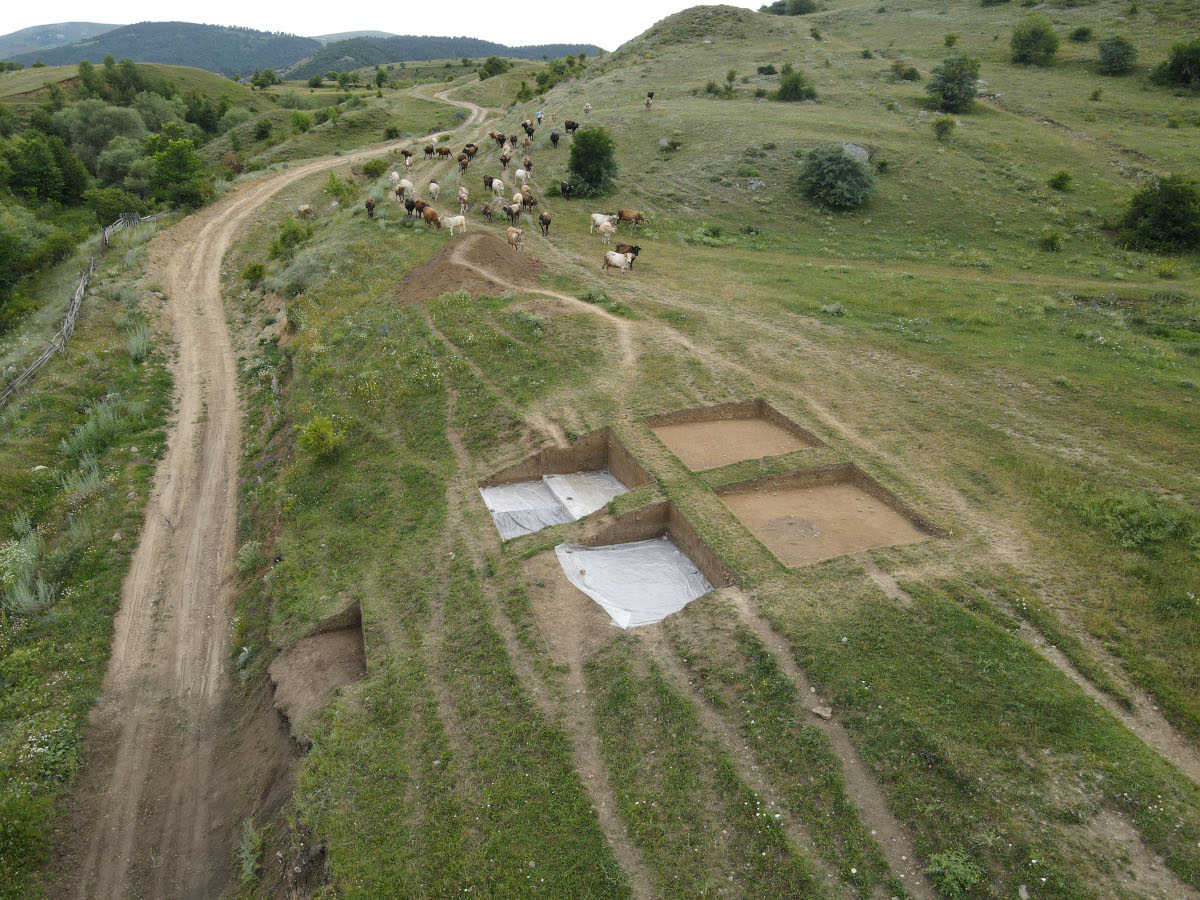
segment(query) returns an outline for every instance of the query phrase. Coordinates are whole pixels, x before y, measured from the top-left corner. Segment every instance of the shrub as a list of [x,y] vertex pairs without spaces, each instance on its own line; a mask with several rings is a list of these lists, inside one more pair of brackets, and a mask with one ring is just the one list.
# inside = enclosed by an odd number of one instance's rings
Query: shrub
[[[255,140],[265,140],[269,139],[272,133],[272,124],[270,120],[266,118],[260,118],[255,126],[254,134]],[[299,111],[294,111],[293,116],[293,122],[295,121],[294,116]]]
[[280,233],[272,242],[268,251],[268,258],[273,259],[291,259],[296,248],[311,235],[311,228],[303,226],[293,219],[287,219],[282,226]]
[[933,70],[933,75],[926,89],[939,110],[946,112],[963,112],[970,108],[976,95],[980,68],[980,60],[965,53],[949,57]]
[[1052,229],[1044,229],[1040,234],[1037,241],[1038,246],[1043,250],[1049,252],[1060,252],[1063,248],[1063,240],[1060,233]]
[[1121,237],[1127,246],[1138,249],[1150,249],[1165,252],[1185,252],[1200,249],[1200,185],[1182,176],[1174,175],[1158,180],[1138,191],[1131,200],[1129,207],[1121,222]]
[[1010,41],[1011,61],[1015,63],[1048,66],[1052,61],[1059,46],[1059,39],[1048,20],[1038,14],[1030,14],[1015,26]]
[[253,885],[258,881],[260,859],[265,838],[265,829],[259,830],[254,828],[252,820],[248,818],[243,823],[242,835],[238,850],[239,868],[239,877],[242,885],[248,887]]
[[769,64],[757,67],[757,73],[761,75],[773,75],[777,74],[777,70],[773,64]]
[[1102,97],[1102,92],[1103,92],[1101,88],[1095,88],[1092,92],[1089,98],[1092,101],[1100,101]]
[[334,428],[333,422],[326,416],[316,415],[306,425],[300,428],[299,442],[301,449],[319,462],[327,462],[339,454],[344,444],[345,437],[343,432]]
[[568,167],[571,182],[576,186],[576,192],[583,197],[603,196],[611,192],[618,169],[615,154],[615,143],[608,131],[599,126],[586,126],[577,131],[571,144]]
[[929,865],[925,871],[939,891],[950,900],[966,900],[971,889],[982,880],[984,872],[965,850],[957,848],[931,855]]
[[1060,191],[1065,191],[1069,187],[1072,180],[1072,175],[1063,169],[1054,174],[1049,178],[1047,183],[1050,188]]
[[379,159],[373,159],[366,162],[363,166],[363,175],[367,178],[372,180],[380,178],[387,172],[388,166],[386,161]]
[[241,545],[237,554],[236,565],[239,573],[244,574],[252,571],[262,565],[264,559],[260,552],[261,544],[257,541],[247,541]]
[[867,59],[872,59],[874,55],[872,51],[868,48],[864,48],[861,52],[862,58]]
[[868,166],[846,153],[840,145],[812,149],[804,155],[801,171],[801,185],[807,197],[819,205],[838,210],[851,210],[859,207],[868,201],[873,194],[876,186],[874,175]]
[[84,192],[83,198],[85,203],[95,214],[98,222],[103,225],[111,224],[124,212],[132,211],[141,214],[146,212],[145,204],[138,196],[115,187],[108,188],[93,188]]
[[1089,42],[1093,36],[1093,28],[1086,26],[1079,26],[1072,30],[1068,38],[1073,42],[1082,43]]
[[819,29],[814,26],[810,28],[810,35],[814,40],[818,41],[822,41],[822,34]]
[[893,80],[916,81],[920,81],[920,74],[916,67],[899,60],[893,62],[891,69],[891,76]]
[[755,89],[754,94],[755,98],[761,99],[769,97],[769,92],[764,88],[759,87]]
[[957,43],[959,37],[957,33],[947,33],[944,37],[944,43],[945,47],[950,48],[954,47]]
[[146,359],[149,354],[151,345],[151,332],[148,323],[139,320],[133,327],[126,336],[125,343],[125,348],[128,355],[133,362],[138,363]]
[[390,125],[385,128],[383,138],[389,141],[399,139],[401,134],[401,129],[395,125]]
[[784,16],[793,16],[809,14],[816,11],[820,8],[814,0],[777,0],[773,3],[760,7],[759,12],[767,13]]
[[817,95],[815,88],[808,80],[804,73],[793,70],[781,76],[778,88],[774,96],[775,100],[787,102],[792,102],[816,99]]
[[248,265],[244,268],[241,274],[241,279],[249,283],[252,288],[261,283],[266,276],[266,269],[264,263],[256,262]]
[[[313,127],[313,119],[305,112],[298,110],[292,110],[290,117],[290,124],[293,131],[300,134],[306,133]],[[256,128],[256,137],[260,137],[259,136]],[[267,135],[269,138],[269,128]]]
[[1126,74],[1132,71],[1137,57],[1137,50],[1129,40],[1123,37],[1117,36],[1103,39],[1097,44],[1098,56],[1098,69],[1101,74],[1110,75],[1117,75]]
[[985,7],[997,6],[1003,3],[1009,2],[1009,0],[981,0],[981,5]]
[[1151,77],[1154,82],[1163,85],[1171,85],[1185,87],[1200,91],[1200,37],[1188,43],[1179,43],[1172,46],[1170,57],[1156,66],[1152,73]]
[[715,79],[710,79],[705,86],[705,93],[710,94],[719,94],[721,90],[721,87]]
[[951,115],[942,115],[934,118],[931,123],[932,128],[938,141],[944,141],[953,131],[956,126],[956,121]]

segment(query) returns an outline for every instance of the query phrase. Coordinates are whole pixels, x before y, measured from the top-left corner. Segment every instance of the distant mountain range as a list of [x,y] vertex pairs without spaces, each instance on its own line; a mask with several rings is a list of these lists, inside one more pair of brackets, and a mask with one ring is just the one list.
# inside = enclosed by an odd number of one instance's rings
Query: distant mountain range
[[144,22],[125,26],[88,25],[82,22],[69,24],[94,31],[69,34],[66,25],[40,26],[0,38],[33,41],[32,35],[41,35],[41,40],[54,40],[53,34],[67,35],[63,45],[39,44],[37,49],[0,55],[27,65],[39,60],[49,66],[74,64],[85,58],[99,65],[106,56],[200,68],[224,75],[249,74],[255,69],[272,68],[287,78],[302,79],[312,75],[396,62],[465,57],[482,58],[492,55],[535,59],[587,52],[590,56],[603,51],[592,44],[552,44],[513,47],[470,37],[398,36],[382,32],[356,32],[310,37],[242,28],[178,22]]
[[21,54],[36,53],[64,45],[86,40],[119,27],[118,25],[86,22],[67,22],[53,24],[33,26],[0,36],[0,59],[7,60]]
[[330,71],[341,71],[402,61],[416,61],[436,59],[481,58],[493,56],[539,59],[544,55],[549,58],[582,52],[592,55],[603,52],[602,48],[591,44],[558,44],[511,46],[469,37],[396,36],[385,38],[356,38],[333,42],[311,56],[296,62],[285,70],[285,78],[300,79]]
[[354,31],[312,36],[314,39],[326,44],[356,38],[389,38],[399,36],[394,33],[382,31],[370,30]]

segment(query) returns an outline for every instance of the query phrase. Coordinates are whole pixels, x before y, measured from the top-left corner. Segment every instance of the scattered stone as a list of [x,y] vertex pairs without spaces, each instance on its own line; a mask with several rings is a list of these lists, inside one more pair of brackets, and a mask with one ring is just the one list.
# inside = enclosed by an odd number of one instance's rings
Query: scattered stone
[[136,499],[137,495],[137,491],[129,491],[126,498],[131,500]]
[[47,470],[48,467],[44,465],[39,465],[32,468],[30,472],[35,473]]
[[118,543],[122,540],[122,535],[120,531],[115,531],[110,538],[113,543]]
[[860,162],[867,162],[869,158],[869,151],[860,145],[852,143],[845,143],[841,145],[846,153]]
[[749,191],[756,192],[766,187],[766,183],[761,180],[753,180],[749,182]]
[[832,717],[833,712],[831,707],[827,706],[815,706],[811,708],[811,712],[821,718],[829,721]]
[[1029,900],[1030,896],[1026,885],[1022,883],[1019,887],[1018,895],[1021,900]]

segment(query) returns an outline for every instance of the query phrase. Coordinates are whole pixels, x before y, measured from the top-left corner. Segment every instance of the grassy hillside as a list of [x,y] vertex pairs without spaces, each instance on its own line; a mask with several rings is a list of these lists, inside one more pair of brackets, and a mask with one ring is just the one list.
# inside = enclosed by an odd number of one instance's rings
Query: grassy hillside
[[33,26],[0,36],[0,59],[6,60],[23,53],[31,53],[87,39],[119,27],[118,25],[86,22],[66,22],[57,24]]

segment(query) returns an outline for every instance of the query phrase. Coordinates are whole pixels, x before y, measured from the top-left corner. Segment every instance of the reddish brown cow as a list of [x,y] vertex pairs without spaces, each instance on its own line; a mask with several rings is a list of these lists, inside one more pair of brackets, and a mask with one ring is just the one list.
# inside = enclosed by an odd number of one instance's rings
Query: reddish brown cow
[[434,157],[435,149],[434,145],[431,144],[424,147],[424,155],[426,159]]
[[373,219],[376,204],[373,198],[368,197],[365,201],[365,205],[369,219]]
[[444,159],[449,157],[453,154],[449,147],[442,146],[444,147],[438,147],[436,151],[439,156]]
[[437,212],[432,207],[426,206],[422,212],[425,226],[427,227],[431,224],[435,225],[440,231],[442,227],[441,222]]
[[406,159],[407,159],[413,156],[413,151],[409,149],[403,149],[400,154]]
[[618,222],[628,222],[636,226],[640,226],[646,223],[647,219],[643,214],[631,209],[618,209]]

